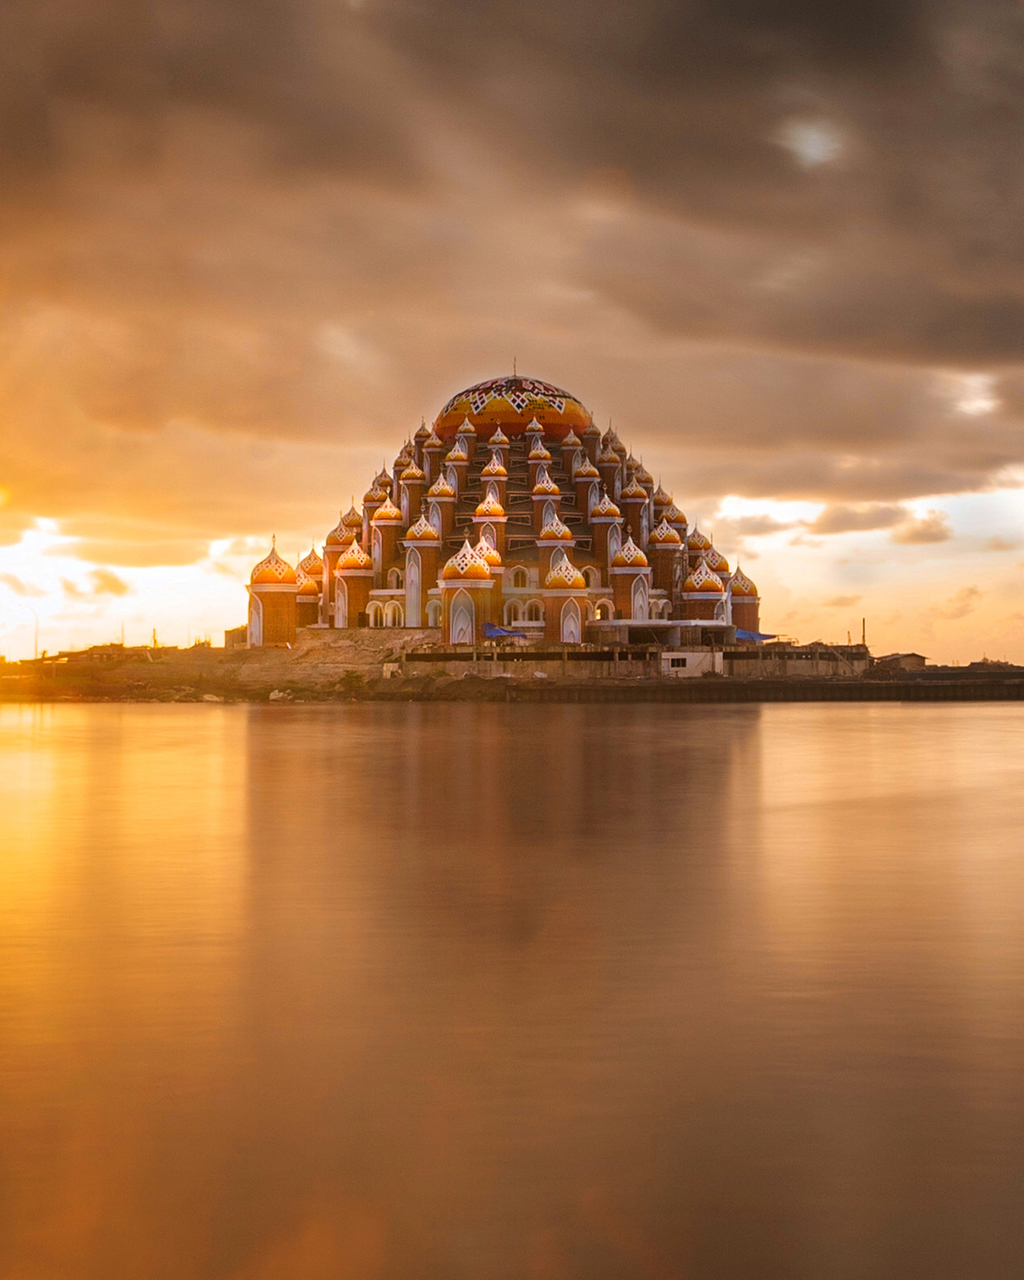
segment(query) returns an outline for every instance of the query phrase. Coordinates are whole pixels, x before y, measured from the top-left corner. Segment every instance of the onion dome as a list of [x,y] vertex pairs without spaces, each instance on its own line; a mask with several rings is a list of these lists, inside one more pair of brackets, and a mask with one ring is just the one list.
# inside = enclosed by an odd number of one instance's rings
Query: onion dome
[[551,477],[545,465],[541,465],[538,469],[535,484],[532,491],[534,495],[560,495],[560,488]]
[[602,449],[598,459],[599,463],[607,463],[611,462],[617,464],[619,463],[619,457],[610,443]]
[[583,435],[584,439],[597,437],[600,438],[601,434],[600,428],[592,420],[584,431]]
[[539,433],[543,436],[544,428],[535,415],[524,429],[524,434],[528,434]]
[[425,479],[425,474],[413,461],[401,472],[400,481],[413,481]]
[[581,572],[569,561],[567,557],[563,557],[552,567],[545,580],[545,588],[556,590],[586,590],[586,582]]
[[500,450],[494,449],[488,463],[482,470],[481,475],[487,477],[507,477],[507,470],[503,464],[501,458]]
[[430,436],[430,429],[426,427],[425,420],[421,418],[421,425],[414,435],[414,441],[424,441]]
[[591,517],[604,517],[621,518],[621,511],[610,498],[606,491],[604,492],[598,502],[591,510]]
[[674,502],[672,498],[659,483],[653,495],[653,500],[656,504],[664,506],[672,506]]
[[572,429],[582,430],[591,422],[591,414],[575,396],[541,380],[513,375],[482,382],[456,394],[442,409],[434,424],[440,436],[447,440],[452,438],[460,421],[468,420],[484,433],[499,424],[507,436],[516,437],[539,426],[541,430],[558,439]]
[[475,510],[475,515],[482,517],[500,517],[505,515],[505,511],[496,494],[492,492],[488,494],[478,505]]
[[612,566],[618,568],[626,567],[633,568],[642,568],[648,565],[647,557],[633,541],[631,535],[613,558]]
[[625,460],[627,454],[627,450],[615,432],[613,430],[611,445],[620,460]]
[[430,448],[443,447],[443,442],[431,426],[424,442],[424,448]]
[[[328,546],[344,545],[350,538],[350,532],[346,524],[346,517],[340,514],[338,524],[327,535],[324,543]],[[371,501],[369,493],[366,498]]]
[[310,551],[298,564],[297,569],[301,571],[318,582],[322,581],[323,567],[323,562],[313,546]]
[[539,535],[539,541],[573,541],[572,532],[556,514],[544,525]]
[[663,517],[671,524],[675,526],[687,524],[687,520],[685,515],[674,503],[670,503],[669,507],[663,512]]
[[491,577],[488,564],[470,545],[467,539],[460,550],[446,562],[441,574],[443,580],[487,580]]
[[551,461],[551,454],[544,445],[542,436],[537,436],[528,455],[528,461]]
[[490,438],[488,442],[491,447],[504,446],[509,444],[508,438],[502,431],[499,425]]
[[704,552],[711,548],[711,542],[695,525],[688,538],[687,544],[689,551],[697,551]]
[[270,554],[253,568],[251,575],[250,582],[255,585],[280,585],[285,584],[292,585],[296,583],[296,571],[276,552],[276,537],[273,541]]
[[296,580],[298,589],[297,594],[301,596],[314,597],[318,597],[320,592],[320,587],[318,582],[311,576],[302,570],[301,566],[296,569]]
[[362,529],[363,522],[363,518],[360,512],[356,510],[353,503],[342,518],[342,523],[346,528],[353,529]]
[[502,566],[502,559],[500,554],[490,541],[485,537],[482,534],[474,550],[479,557],[481,557],[490,568]]
[[444,474],[440,474],[427,491],[427,497],[455,497],[455,489],[449,482]]
[[393,465],[393,471],[399,475],[413,460],[411,453],[406,453],[403,451],[396,456]]
[[459,436],[476,436],[477,432],[467,416],[465,416],[456,433]]
[[380,488],[389,486],[391,482],[391,477],[389,473],[386,469],[382,469],[375,477],[371,488]]
[[420,541],[439,541],[439,534],[432,524],[421,514],[417,521],[408,529],[405,535],[407,540]]
[[755,584],[741,569],[738,565],[730,583],[730,591],[733,596],[757,597],[758,593]]
[[560,442],[563,447],[580,447],[581,441],[571,428],[567,435]]
[[645,486],[653,484],[653,477],[641,461],[637,466],[635,474],[637,479]]
[[583,459],[573,470],[573,480],[582,479],[599,479],[600,473],[584,454]]
[[621,492],[620,499],[641,499],[646,500],[648,496],[642,485],[634,478]]
[[353,541],[339,561],[336,567],[336,572],[348,569],[357,569],[362,570],[368,568],[372,565],[372,558],[363,549],[358,541]]
[[685,581],[683,590],[687,593],[724,593],[724,586],[720,578],[709,569],[702,557],[695,569],[690,572]]
[[376,478],[371,486],[363,496],[363,504],[378,502],[386,495],[386,491],[379,486]]
[[371,523],[398,521],[402,521],[402,516],[399,510],[389,498],[386,498],[384,502],[371,518]]
[[451,462],[468,461],[468,452],[464,438],[459,437],[446,456],[446,461]]
[[706,552],[704,558],[709,568],[717,574],[728,574],[730,570],[729,564],[727,558],[719,552],[712,546]]
[[680,534],[668,524],[667,520],[663,519],[649,535],[649,542],[659,545],[681,546],[682,540]]
[[609,429],[602,435],[601,440],[602,448],[610,448],[613,438],[613,433],[610,426]]
[[626,460],[626,467],[632,472],[636,472],[640,465],[638,461],[630,451]]

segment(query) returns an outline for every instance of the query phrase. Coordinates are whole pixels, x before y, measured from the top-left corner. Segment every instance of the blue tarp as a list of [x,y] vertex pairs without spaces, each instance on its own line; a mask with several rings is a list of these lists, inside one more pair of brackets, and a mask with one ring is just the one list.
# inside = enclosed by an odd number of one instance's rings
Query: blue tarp
[[736,634],[737,640],[758,642],[777,638],[778,635],[737,629]]
[[489,639],[510,638],[528,638],[525,633],[514,629],[506,628],[490,623],[484,623],[482,627],[482,631],[485,637]]

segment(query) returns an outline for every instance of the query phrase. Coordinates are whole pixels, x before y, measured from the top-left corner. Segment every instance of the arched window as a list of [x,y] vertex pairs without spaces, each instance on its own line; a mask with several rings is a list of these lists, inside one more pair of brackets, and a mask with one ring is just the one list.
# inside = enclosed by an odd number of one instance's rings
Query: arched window
[[432,628],[441,627],[442,607],[440,602],[436,600],[430,600],[426,606],[427,626]]
[[622,539],[620,527],[616,524],[609,525],[608,546],[609,564],[621,549]]
[[414,546],[407,551],[406,560],[406,603],[408,622],[410,626],[417,627],[421,625],[421,564],[419,552]]
[[600,575],[597,569],[591,565],[583,569],[583,575],[589,589],[597,589],[600,585]]
[[545,502],[543,509],[542,526],[554,520],[557,514],[557,509],[553,501],[549,500]]
[[377,602],[373,602],[368,607],[367,611],[368,623],[371,628],[380,628],[383,624],[383,610],[381,605]]
[[403,588],[403,575],[401,570],[393,567],[388,573],[387,581],[388,589],[393,590],[399,590]]
[[427,520],[440,538],[442,530],[442,524],[440,506],[435,500],[429,503]]
[[580,644],[582,635],[582,629],[580,609],[578,604],[573,598],[566,601],[562,608],[560,622],[560,632],[562,644]]
[[382,536],[379,528],[373,528],[372,537],[372,566],[375,576],[380,574],[382,569]]
[[494,526],[488,522],[481,527],[480,532],[480,537],[484,538],[491,546],[496,548],[497,542]]
[[247,642],[250,647],[262,647],[263,621],[262,601],[255,595],[251,593],[247,633]]
[[339,576],[336,581],[335,602],[335,627],[345,629],[348,625],[348,602],[347,585],[344,579]]
[[588,519],[592,511],[599,501],[600,497],[599,483],[595,481],[591,483],[588,493],[587,506]]
[[543,608],[540,600],[533,600],[528,603],[526,611],[526,621],[535,622],[539,622],[543,620]]
[[597,621],[609,621],[613,619],[614,615],[614,609],[611,601],[603,600],[597,603],[595,614]]
[[451,604],[449,637],[452,644],[472,644],[475,637],[475,609],[471,597],[464,591],[460,590],[453,599]]
[[649,535],[649,516],[646,504],[640,511],[640,547],[646,546]]
[[409,495],[407,485],[401,485],[401,510],[403,523],[408,525],[409,521]]
[[528,577],[527,570],[521,566],[517,566],[512,570],[511,579],[511,587],[522,589],[528,587]]
[[632,620],[647,620],[649,616],[648,602],[649,598],[646,580],[642,577],[638,577],[633,584],[632,595]]
[[454,466],[449,465],[446,477],[448,483],[458,494],[458,477],[456,469]]
[[393,601],[387,604],[384,609],[384,625],[387,627],[404,627],[404,612],[401,605]]
[[522,621],[524,609],[522,602],[517,600],[510,600],[506,602],[504,609],[504,625],[511,626]]

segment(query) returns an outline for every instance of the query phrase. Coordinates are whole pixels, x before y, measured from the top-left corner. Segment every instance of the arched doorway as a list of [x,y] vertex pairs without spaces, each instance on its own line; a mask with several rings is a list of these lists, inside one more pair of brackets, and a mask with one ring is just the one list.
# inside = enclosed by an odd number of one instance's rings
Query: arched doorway
[[452,600],[450,615],[450,641],[453,645],[464,644],[473,644],[475,637],[475,608],[472,600],[466,592],[460,590]]
[[561,642],[568,644],[577,644],[581,642],[582,634],[582,625],[579,605],[575,600],[569,599],[562,607],[560,622]]

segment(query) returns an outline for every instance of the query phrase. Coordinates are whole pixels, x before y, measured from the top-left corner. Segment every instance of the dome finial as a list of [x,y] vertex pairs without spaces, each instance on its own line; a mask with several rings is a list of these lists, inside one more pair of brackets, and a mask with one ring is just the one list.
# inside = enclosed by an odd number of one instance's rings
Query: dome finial
[[513,376],[516,377],[517,375],[517,359],[515,355],[513,358]]
[[276,533],[272,535],[272,549],[276,551]]

